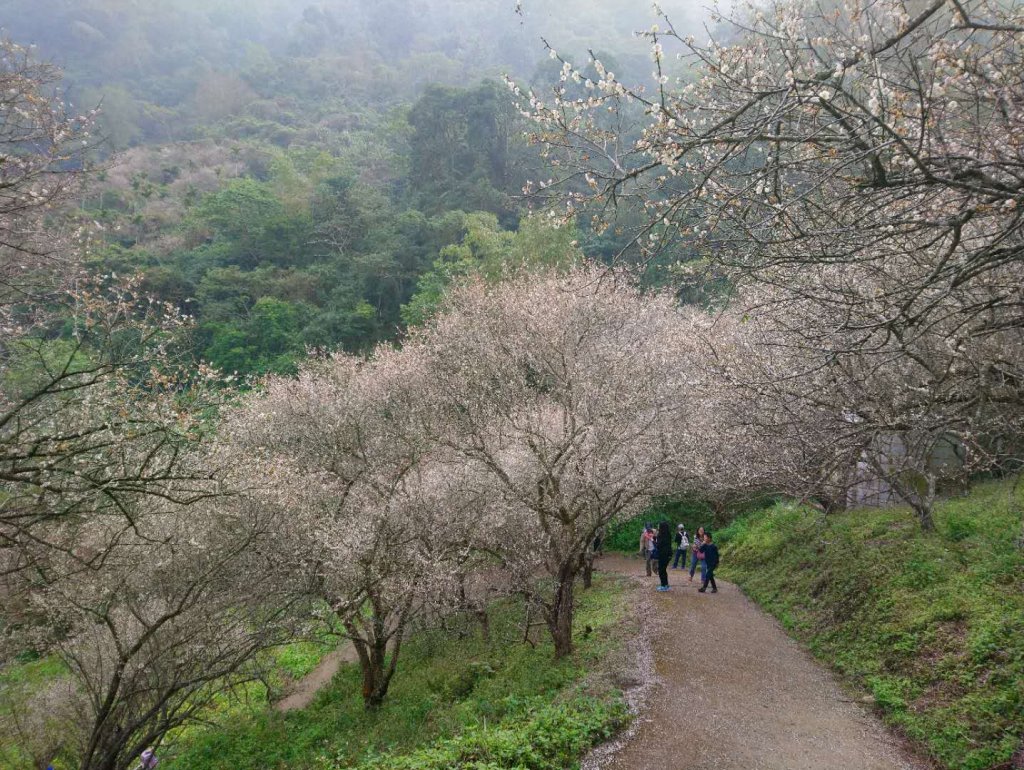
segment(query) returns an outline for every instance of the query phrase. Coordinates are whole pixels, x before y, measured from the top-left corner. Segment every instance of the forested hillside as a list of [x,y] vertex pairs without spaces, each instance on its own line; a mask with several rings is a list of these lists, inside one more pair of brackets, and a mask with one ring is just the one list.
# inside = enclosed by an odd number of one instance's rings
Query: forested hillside
[[[638,84],[651,78],[645,55],[632,43],[631,32],[651,24],[653,12],[608,4],[532,4],[518,14],[512,2],[363,3],[189,2],[152,4],[50,1],[2,3],[7,34],[63,68],[62,88],[77,108],[100,108],[94,133],[100,139],[89,160],[98,170],[80,194],[81,219],[96,230],[102,245],[90,253],[94,271],[122,275],[141,271],[144,289],[198,320],[193,352],[223,370],[245,374],[291,371],[308,348],[362,350],[395,336],[404,323],[402,311],[424,279],[425,291],[405,317],[424,318],[424,302],[455,272],[514,248],[534,260],[533,246],[513,246],[524,205],[522,187],[549,172],[524,137],[525,124],[499,80],[505,72],[542,84],[557,82],[559,65],[548,57],[540,33],[558,32],[558,43],[584,55],[591,46],[608,52]],[[594,236],[594,250],[612,253],[616,242]],[[679,17],[690,19],[691,9],[680,3]]]

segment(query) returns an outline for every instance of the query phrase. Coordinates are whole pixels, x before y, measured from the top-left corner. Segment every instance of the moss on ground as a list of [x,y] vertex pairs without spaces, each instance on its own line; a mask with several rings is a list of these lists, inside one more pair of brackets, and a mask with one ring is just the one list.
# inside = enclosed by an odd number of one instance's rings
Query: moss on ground
[[724,546],[721,575],[738,583],[746,593],[851,682],[871,693],[885,718],[946,767],[957,770],[983,770],[1007,763],[1024,737],[1024,553],[1020,541],[1024,486],[992,482],[975,487],[969,494],[942,502],[936,510],[936,532],[923,533],[910,509],[864,509],[826,516],[815,509],[784,503],[742,517],[718,534]]

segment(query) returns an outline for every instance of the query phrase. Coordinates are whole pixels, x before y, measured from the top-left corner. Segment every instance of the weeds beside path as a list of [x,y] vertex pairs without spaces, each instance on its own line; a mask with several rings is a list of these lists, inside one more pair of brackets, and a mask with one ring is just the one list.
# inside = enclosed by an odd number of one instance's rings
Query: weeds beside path
[[599,569],[635,577],[635,591],[651,593],[652,619],[639,632],[653,635],[654,664],[658,680],[637,731],[602,767],[606,770],[716,770],[922,770],[928,766],[906,755],[896,738],[867,709],[851,701],[831,675],[733,585],[719,580],[719,594],[699,594],[696,578],[691,584],[683,570],[670,570],[671,592],[655,592],[656,578],[645,578],[641,561],[610,554],[599,561]]

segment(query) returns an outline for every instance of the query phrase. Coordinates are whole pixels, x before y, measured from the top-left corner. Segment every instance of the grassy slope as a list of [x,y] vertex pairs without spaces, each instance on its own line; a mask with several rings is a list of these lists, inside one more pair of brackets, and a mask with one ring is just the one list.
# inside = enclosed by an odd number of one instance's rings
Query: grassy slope
[[1019,545],[1024,484],[1015,490],[1008,483],[989,483],[976,487],[969,495],[945,501],[937,508],[937,532],[924,535],[907,509],[861,510],[826,516],[812,509],[785,504],[742,517],[719,534],[724,548],[721,575],[735,581],[819,657],[834,666],[854,684],[871,692],[885,717],[945,766],[959,770],[982,770],[1008,761],[1024,737],[1024,550]]
[[580,593],[577,629],[592,628],[591,633],[579,632],[577,653],[570,659],[555,664],[545,633],[535,648],[521,642],[522,607],[512,603],[496,606],[492,613],[492,643],[484,642],[477,631],[461,639],[439,632],[423,632],[407,642],[387,701],[378,713],[366,713],[362,707],[357,667],[345,666],[309,708],[283,715],[261,708],[243,716],[234,713],[210,731],[192,738],[178,757],[165,763],[168,770],[235,770],[362,767],[401,770],[440,770],[444,768],[551,770],[572,767],[583,750],[615,731],[625,721],[625,708],[606,678],[595,674],[619,645],[618,629],[627,610],[624,589],[613,576],[598,576],[593,591]]

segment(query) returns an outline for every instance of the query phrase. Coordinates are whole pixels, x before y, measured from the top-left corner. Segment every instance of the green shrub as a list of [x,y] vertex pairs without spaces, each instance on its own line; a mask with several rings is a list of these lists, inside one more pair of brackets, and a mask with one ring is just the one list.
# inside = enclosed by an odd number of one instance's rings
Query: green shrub
[[[625,723],[629,716],[622,701],[607,703],[578,695],[569,701],[555,704],[535,704],[522,715],[508,719],[493,727],[473,726],[454,738],[444,739],[405,755],[370,755],[359,766],[360,770],[504,770],[508,768],[519,770],[561,770],[577,766],[581,754],[597,743],[608,738]],[[344,767],[342,763],[323,760],[321,767],[333,769]]]
[[977,520],[960,513],[951,513],[945,517],[944,527],[946,536],[951,540],[955,542],[960,542],[976,534],[977,530]]
[[868,677],[867,683],[871,689],[875,702],[884,709],[892,711],[904,711],[907,706],[905,695],[910,686],[909,680],[903,678],[875,677]]

